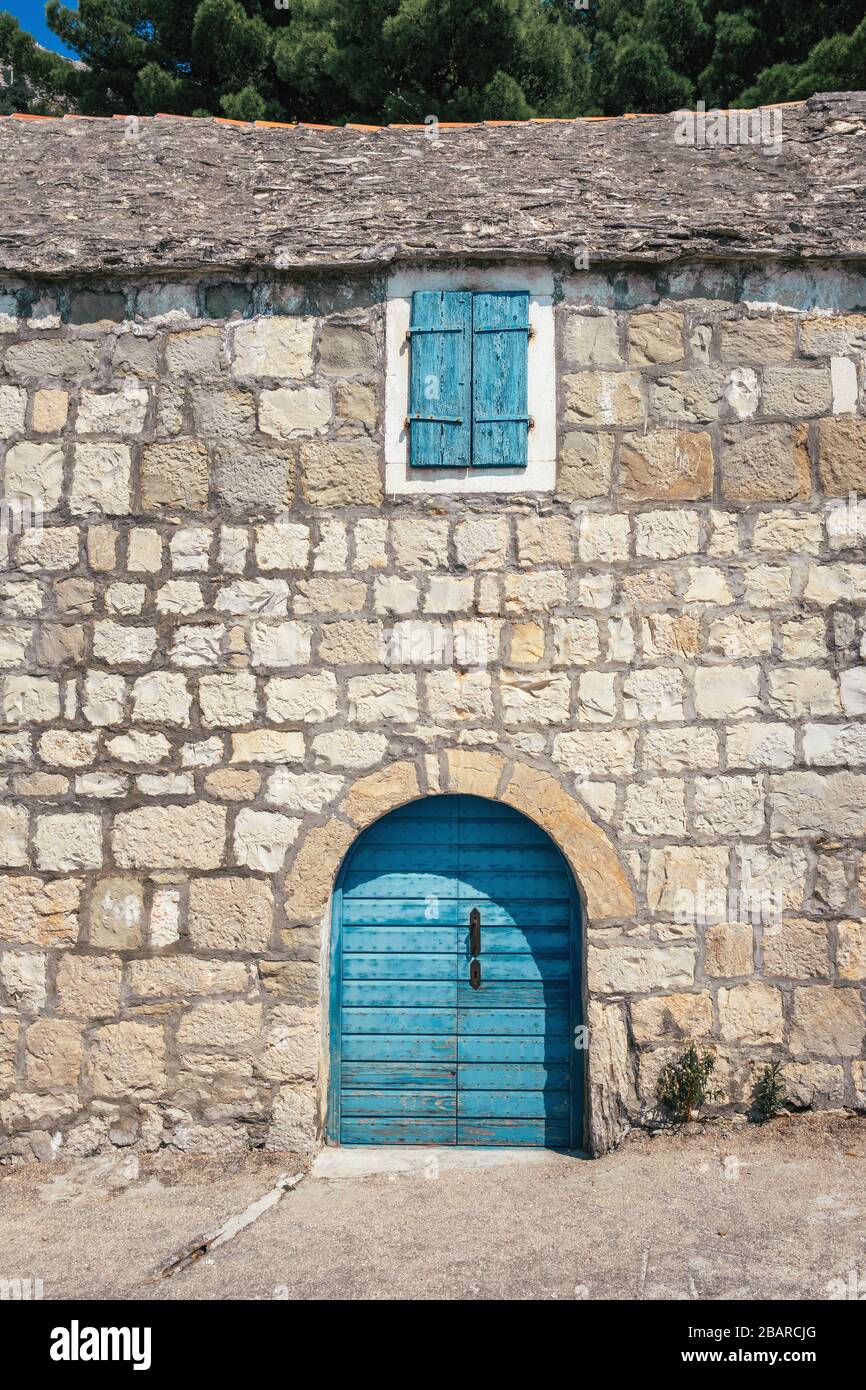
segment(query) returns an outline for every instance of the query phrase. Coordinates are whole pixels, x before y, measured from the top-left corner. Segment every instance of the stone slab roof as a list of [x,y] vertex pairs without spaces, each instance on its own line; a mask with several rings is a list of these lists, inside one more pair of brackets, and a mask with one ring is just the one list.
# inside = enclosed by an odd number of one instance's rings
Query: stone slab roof
[[394,263],[460,256],[571,261],[584,250],[592,263],[664,264],[686,259],[851,259],[866,256],[866,92],[821,95],[773,110],[782,118],[782,143],[776,154],[759,144],[703,149],[676,144],[672,115],[442,126],[435,140],[427,127],[311,127],[171,117],[100,119],[0,118],[0,272],[22,274],[294,270],[355,266],[380,270]]

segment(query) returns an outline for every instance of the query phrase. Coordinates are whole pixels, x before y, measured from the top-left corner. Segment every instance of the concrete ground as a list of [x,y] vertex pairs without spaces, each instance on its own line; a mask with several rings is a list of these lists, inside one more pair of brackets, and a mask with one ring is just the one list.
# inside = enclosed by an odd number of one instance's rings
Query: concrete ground
[[[780,1118],[764,1128],[715,1121],[656,1137],[636,1133],[616,1152],[598,1161],[544,1151],[327,1150],[293,1190],[273,1192],[280,1176],[304,1171],[292,1156],[252,1156],[234,1161],[180,1157],[140,1160],[133,1154],[0,1170],[0,1279],[42,1278],[46,1299],[467,1299],[828,1299],[858,1278],[866,1294],[866,1118],[827,1115]],[[198,1250],[203,1238],[256,1203],[243,1230],[215,1248]],[[184,1251],[188,1259],[170,1276],[159,1273]]]

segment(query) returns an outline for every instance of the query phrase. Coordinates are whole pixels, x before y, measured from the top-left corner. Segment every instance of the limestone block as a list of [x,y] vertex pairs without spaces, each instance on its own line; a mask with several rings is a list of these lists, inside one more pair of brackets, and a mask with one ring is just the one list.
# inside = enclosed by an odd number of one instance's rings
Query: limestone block
[[[561,570],[538,570],[532,573],[507,573],[504,580],[505,610],[509,615],[519,616],[548,611],[567,602],[567,578]],[[466,589],[465,595],[467,607],[471,600],[471,589]],[[440,607],[435,611],[446,611]]]
[[140,881],[126,877],[109,877],[99,880],[94,886],[91,898],[89,938],[91,946],[114,950],[138,950],[143,943],[144,901],[143,886]]
[[265,1149],[269,1152],[290,1152],[300,1155],[315,1153],[319,1145],[317,1130],[315,1097],[311,1088],[302,1090],[295,1084],[280,1088],[272,1110],[271,1123],[265,1143]]
[[415,675],[383,674],[352,677],[348,683],[350,721],[362,724],[375,724],[385,721],[392,721],[399,724],[414,723],[418,720],[418,703]]
[[811,1057],[858,1057],[862,1054],[864,1038],[864,1012],[859,990],[850,987],[816,984],[795,989],[790,1044],[791,1051],[796,1055]]
[[232,512],[258,511],[263,508],[286,508],[293,500],[295,459],[291,449],[264,448],[246,441],[228,440],[214,447],[213,487],[216,496],[222,506]]
[[680,311],[663,309],[652,309],[631,315],[628,325],[629,360],[640,365],[677,362],[683,358],[683,342],[684,316]]
[[396,562],[399,568],[411,571],[426,569],[447,569],[449,561],[448,552],[448,521],[419,518],[397,518],[390,524]]
[[479,750],[467,749],[449,749],[446,754],[448,790],[452,792],[495,798],[506,764],[500,755]]
[[765,926],[763,934],[764,970],[765,975],[792,978],[828,977],[830,971],[830,961],[828,931],[824,924],[803,919],[784,919]]
[[27,401],[27,392],[21,388],[10,384],[0,385],[0,435],[8,441],[13,435],[24,432],[25,417]]
[[597,315],[591,316],[568,312],[564,319],[563,336],[563,350],[565,361],[571,366],[619,366],[623,361],[618,342],[617,320],[615,315]]
[[356,836],[357,828],[348,822],[333,818],[324,825],[310,828],[296,855],[286,879],[285,913],[289,922],[318,922],[325,907],[339,867],[345,853]]
[[56,986],[59,1014],[86,1018],[115,1017],[120,1008],[122,968],[120,960],[112,957],[69,954],[61,957],[57,967]]
[[226,809],[205,802],[186,806],[169,805],[158,807],[144,807],[118,813],[115,818],[112,840],[115,863],[124,868],[169,869],[186,868],[215,869],[222,864],[224,857]]
[[157,632],[153,628],[105,620],[95,623],[93,630],[93,640],[94,658],[111,665],[140,665],[149,662],[153,656],[157,641]]
[[747,776],[696,777],[694,784],[693,819],[695,829],[701,834],[720,836],[734,835],[759,836],[764,830],[764,802],[761,779]]
[[247,671],[202,676],[199,682],[199,702],[205,727],[231,728],[255,722],[257,706],[256,683],[254,675]]
[[191,943],[198,949],[225,951],[262,952],[269,949],[274,909],[273,895],[269,884],[263,880],[249,877],[228,876],[216,878],[193,878],[189,891],[189,934]]
[[281,1082],[314,1081],[318,1073],[319,1031],[315,1019],[308,1010],[295,1005],[283,1004],[274,1009],[267,1026],[264,1049],[257,1063],[257,1071],[268,1080]]
[[832,672],[819,668],[783,668],[770,671],[768,676],[769,694],[769,703],[774,712],[793,718],[833,715],[841,712],[840,698],[836,680]]
[[228,330],[228,342],[233,374],[238,377],[277,378],[296,380],[310,375],[313,369],[312,352],[316,321],[313,317],[255,317],[232,326]]
[[643,512],[636,517],[636,552],[638,556],[666,559],[697,553],[700,547],[700,532],[701,518],[698,512],[679,509]]
[[83,1045],[81,1033],[75,1025],[58,1019],[46,1019],[35,1021],[26,1031],[26,1071],[28,1083],[33,1086],[49,1089],[77,1088],[83,1055]]
[[306,500],[313,505],[331,507],[358,505],[377,506],[383,502],[384,494],[379,445],[368,438],[327,441],[302,442],[300,449],[302,486]]
[[731,726],[726,733],[727,762],[729,767],[783,769],[793,765],[795,757],[795,729],[785,724],[758,722],[750,722]]
[[[435,672],[426,676],[425,683],[427,702],[431,718],[438,722],[468,722],[493,718],[493,699],[491,675],[485,671],[463,671],[450,669]],[[506,682],[510,677],[503,675],[503,708],[508,722]]]
[[326,432],[331,421],[332,409],[330,393],[326,387],[301,386],[291,389],[286,388],[262,392],[259,407],[259,420],[262,433],[282,439],[292,439]]
[[560,465],[556,491],[557,495],[567,500],[574,500],[604,497],[609,494],[612,480],[613,435],[594,431],[590,432],[572,430],[563,436],[559,454]]
[[133,719],[142,722],[188,726],[191,697],[185,676],[179,673],[160,671],[154,671],[135,680],[133,688]]
[[68,413],[69,397],[65,390],[47,388],[35,391],[33,397],[32,420],[33,430],[38,433],[51,434],[61,431],[66,423]]
[[291,811],[317,814],[334,801],[344,785],[344,777],[322,772],[293,772],[284,767],[279,767],[269,776],[265,797],[268,803]]
[[0,941],[25,945],[66,946],[74,945],[78,937],[78,913],[81,885],[79,880],[67,878],[44,882],[39,878],[23,875],[0,875]]
[[372,333],[362,327],[336,322],[326,322],[322,329],[318,346],[318,363],[320,371],[329,375],[346,376],[375,370],[377,363],[376,341]]
[[720,988],[719,995],[720,1034],[723,1040],[753,1045],[757,1045],[782,1042],[784,1028],[781,992],[774,987],[758,982]]
[[611,946],[606,948],[594,947],[588,954],[588,976],[590,992],[600,994],[622,994],[643,993],[657,989],[674,990],[693,984],[695,967],[695,952],[693,947],[682,945],[661,945],[644,942],[634,945]]
[[565,408],[564,420],[566,427],[577,425],[635,425],[643,422],[646,412],[640,374],[635,372],[604,372],[584,371],[574,374],[566,374],[561,379]]
[[295,842],[302,822],[298,819],[271,812],[257,811],[244,807],[238,813],[234,825],[233,846],[234,856],[237,863],[253,870],[272,874],[282,868],[289,846]]
[[331,671],[296,677],[275,677],[267,681],[265,692],[267,718],[273,722],[294,721],[317,723],[334,716],[337,712],[337,679]]
[[620,453],[620,494],[627,500],[697,500],[712,495],[713,463],[711,440],[707,433],[676,430],[651,430],[646,433],[625,436]]
[[299,732],[289,732],[263,729],[231,734],[232,751],[231,762],[273,763],[296,762],[303,758],[304,748],[304,735]]
[[686,923],[724,919],[727,900],[729,851],[725,846],[670,845],[650,850],[647,886],[647,900],[650,910]]
[[760,317],[725,320],[721,326],[721,351],[723,360],[734,362],[747,362],[759,365],[790,361],[794,355],[796,319],[794,315],[761,315]]
[[46,978],[46,958],[42,953],[0,952],[0,981],[8,1002],[18,1008],[21,1012],[36,1013],[44,1009],[47,997]]
[[28,814],[24,807],[5,805],[0,804],[0,863],[4,867],[22,867],[28,864],[27,836],[28,832]]
[[104,1026],[94,1034],[88,1062],[91,1084],[95,1095],[110,1098],[149,1098],[162,1094],[166,1084],[165,1061],[165,1046],[162,1028],[154,1024],[123,1022]]
[[69,870],[79,868],[99,868],[102,862],[102,829],[99,817],[91,814],[64,813],[37,816],[34,838],[38,868],[49,870]]
[[837,927],[837,971],[840,979],[861,982],[866,980],[866,923],[859,921],[841,921]]
[[196,1005],[183,1014],[178,1030],[178,1045],[183,1048],[212,1047],[221,1047],[229,1050],[249,1044],[257,1038],[262,1029],[262,1008],[260,1004],[235,1001],[207,1001]]
[[714,719],[723,718],[746,718],[760,706],[759,684],[760,668],[756,666],[709,666],[695,668],[695,707],[699,717]]
[[810,836],[841,835],[863,836],[866,817],[866,774],[843,772],[824,775],[813,772],[790,772],[771,777],[769,784],[769,802],[771,814],[771,833],[778,835],[805,835]]
[[394,763],[355,782],[341,804],[341,811],[358,826],[366,826],[383,814],[418,797],[420,793],[415,766],[408,762]]
[[713,1031],[712,1000],[709,993],[684,993],[680,992],[633,1000],[631,1004],[632,1028],[635,1042],[639,1044],[666,1040],[690,1041],[708,1037]]
[[730,426],[723,431],[721,449],[721,484],[723,498],[736,501],[785,501],[807,499],[811,493],[811,477],[809,459],[804,436],[788,424]]
[[753,929],[751,924],[746,922],[723,922],[707,925],[705,936],[705,971],[708,976],[726,978],[752,975],[754,966],[753,951]]
[[669,777],[651,779],[642,783],[632,783],[626,787],[625,804],[623,814],[623,828],[632,834],[643,836],[662,835],[683,835],[686,829],[685,786],[681,779]]
[[829,368],[823,367],[772,367],[763,372],[761,393],[763,413],[782,416],[791,419],[817,416],[829,412],[832,406],[832,394]]
[[658,667],[635,672],[623,681],[623,709],[626,719],[656,722],[680,721],[683,717],[684,678],[681,672],[667,668]]
[[193,439],[181,439],[170,442],[147,444],[142,449],[141,472],[141,506],[147,511],[162,508],[176,508],[194,511],[206,509],[208,497],[208,457],[206,447]]
[[116,391],[83,390],[80,394],[75,426],[76,432],[80,434],[110,434],[127,435],[140,433],[144,425],[149,399],[149,390],[125,382],[123,389]]
[[[653,416],[662,420],[692,423],[718,420],[723,403],[730,398],[748,414],[748,398],[756,384],[753,372],[749,376],[741,375],[736,381],[733,396],[729,388],[731,383],[727,374],[714,367],[704,366],[692,370],[676,372],[654,379],[650,385],[650,405]],[[754,390],[755,402],[758,394]]]

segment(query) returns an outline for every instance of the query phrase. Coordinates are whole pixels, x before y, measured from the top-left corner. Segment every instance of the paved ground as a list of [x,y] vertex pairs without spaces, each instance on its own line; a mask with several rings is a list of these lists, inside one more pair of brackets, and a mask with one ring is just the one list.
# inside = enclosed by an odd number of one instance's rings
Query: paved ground
[[46,1298],[242,1299],[415,1298],[829,1299],[835,1280],[866,1279],[866,1118],[785,1117],[764,1128],[714,1123],[677,1135],[633,1136],[618,1152],[596,1162],[559,1154],[484,1154],[449,1151],[329,1152],[306,1177],[238,1235],[166,1279],[158,1273],[173,1257],[269,1192],[281,1173],[302,1171],[291,1156],[230,1162],[173,1158],[139,1163],[134,1155],[0,1170],[0,1279],[42,1277]]

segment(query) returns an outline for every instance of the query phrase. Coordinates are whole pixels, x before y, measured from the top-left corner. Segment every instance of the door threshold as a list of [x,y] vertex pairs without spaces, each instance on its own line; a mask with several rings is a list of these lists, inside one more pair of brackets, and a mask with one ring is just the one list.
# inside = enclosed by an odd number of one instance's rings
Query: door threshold
[[330,1146],[320,1150],[313,1164],[310,1176],[315,1179],[333,1179],[370,1176],[379,1174],[417,1176],[433,1179],[446,1171],[481,1169],[504,1165],[552,1165],[588,1157],[584,1152],[534,1148],[431,1146],[395,1146],[360,1145],[344,1147]]

